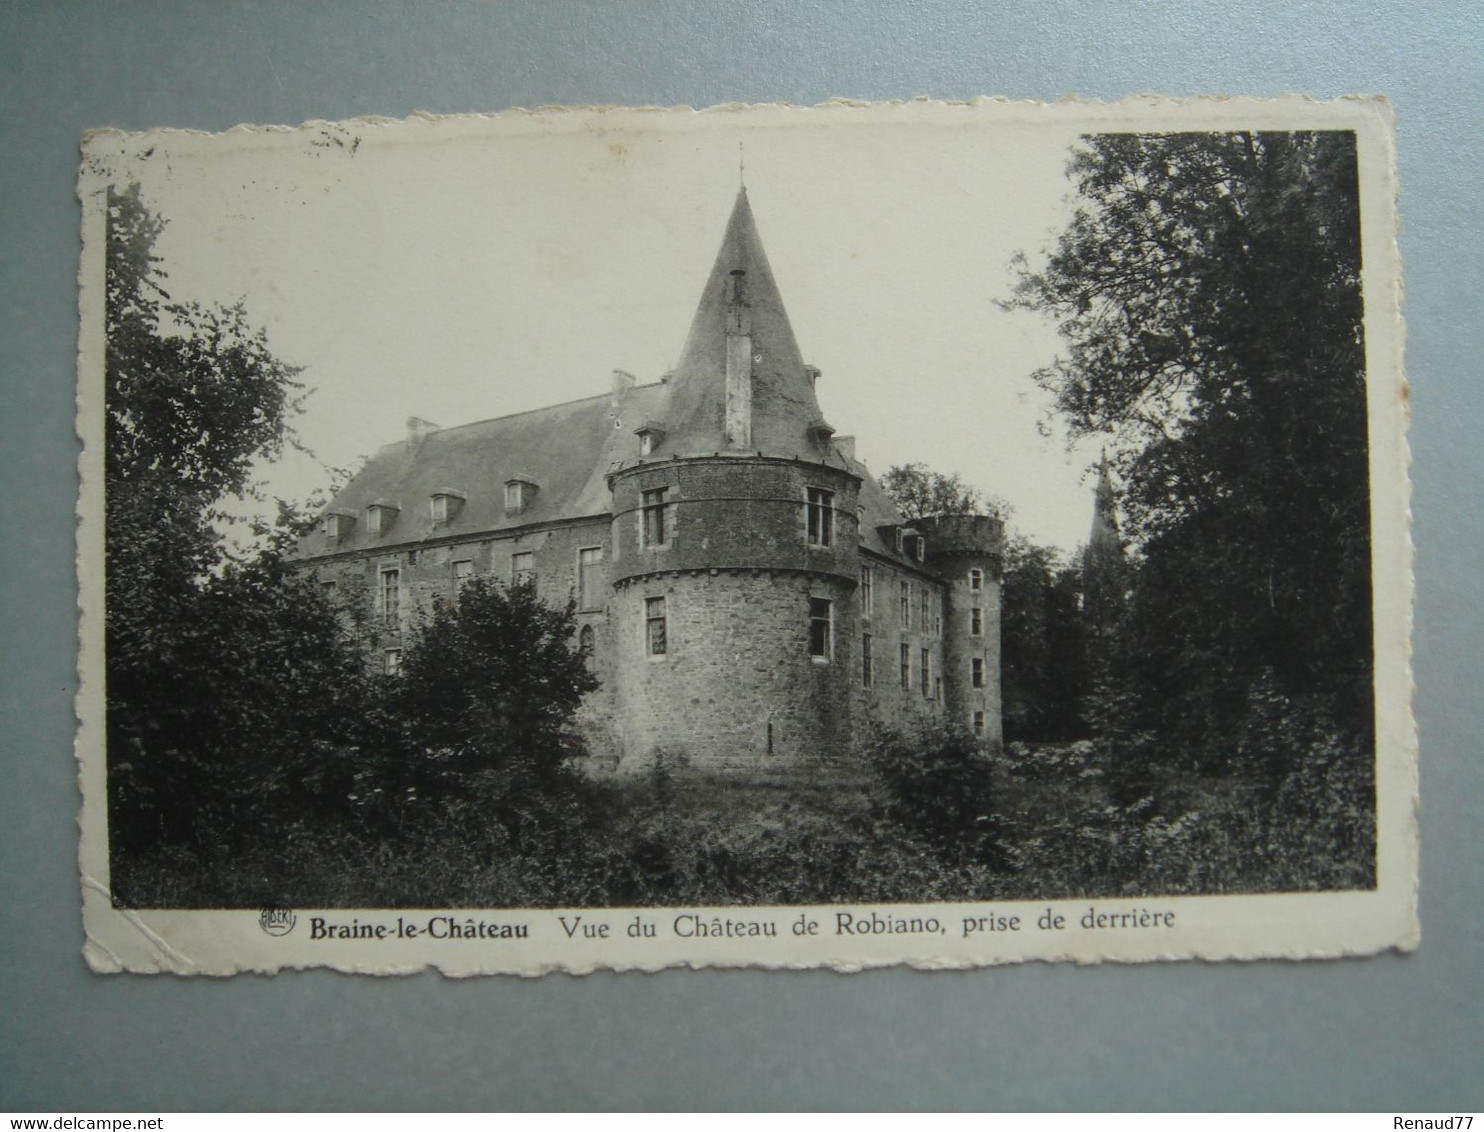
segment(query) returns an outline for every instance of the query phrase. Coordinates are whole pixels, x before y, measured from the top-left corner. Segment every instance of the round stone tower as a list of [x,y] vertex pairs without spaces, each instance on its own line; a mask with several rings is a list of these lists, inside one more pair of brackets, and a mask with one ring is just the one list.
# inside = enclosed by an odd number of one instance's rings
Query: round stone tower
[[622,770],[641,770],[664,758],[698,769],[765,778],[829,763],[849,749],[853,666],[848,644],[857,638],[858,477],[833,445],[814,393],[815,372],[803,364],[743,191],[737,201],[669,388],[664,418],[639,424],[640,456],[610,469],[613,522],[610,573],[617,662],[614,678]]
[[1000,592],[1004,544],[1003,521],[981,515],[946,515],[919,521],[914,525],[927,536],[927,563],[931,571],[946,582],[946,620],[944,636],[944,696],[950,719],[965,725],[994,745],[1003,739],[1001,691]]

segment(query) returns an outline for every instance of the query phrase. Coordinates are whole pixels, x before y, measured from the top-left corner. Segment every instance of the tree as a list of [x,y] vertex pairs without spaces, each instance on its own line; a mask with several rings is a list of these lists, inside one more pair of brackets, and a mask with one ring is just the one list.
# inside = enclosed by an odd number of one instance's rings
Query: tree
[[890,467],[877,481],[909,522],[937,515],[970,514],[988,514],[1003,518],[1007,517],[1008,507],[1001,501],[989,498],[976,489],[964,483],[958,474],[945,474],[930,470],[922,462]]
[[1078,144],[1068,168],[1081,204],[1041,269],[1032,271],[1022,257],[1014,305],[1056,317],[1068,353],[1038,374],[1075,438],[1104,433],[1116,446],[1129,528],[1138,552],[1126,625],[1131,673],[1137,676],[1141,713],[1184,749],[1223,762],[1255,696],[1326,715],[1350,736],[1357,753],[1367,749],[1370,725],[1370,604],[1367,454],[1357,173],[1353,133],[1091,135]]
[[271,355],[263,332],[250,328],[242,308],[175,302],[168,293],[153,247],[165,224],[146,208],[136,186],[109,193],[105,318],[105,620],[110,826],[117,896],[126,900],[129,855],[162,843],[226,844],[257,826],[281,826],[337,792],[325,782],[338,765],[328,752],[354,742],[363,714],[364,671],[349,636],[317,588],[294,571],[285,556],[302,520],[290,511],[256,528],[256,549],[233,552],[223,536],[227,504],[250,493],[253,462],[278,455],[292,438],[288,422],[301,392],[296,370]]
[[1086,689],[1083,628],[1079,612],[1080,574],[1066,565],[1056,548],[1039,545],[1018,534],[1007,539],[1001,585],[1002,698],[1006,741],[1042,741],[1068,738],[1081,733],[1080,704]]
[[568,725],[583,696],[599,686],[581,649],[574,646],[577,626],[573,601],[558,609],[541,602],[531,582],[506,587],[488,578],[473,578],[464,585],[457,604],[439,607],[407,648],[397,689],[399,711],[434,780],[458,792],[474,776],[495,772],[524,784],[547,789],[561,777],[577,745]]

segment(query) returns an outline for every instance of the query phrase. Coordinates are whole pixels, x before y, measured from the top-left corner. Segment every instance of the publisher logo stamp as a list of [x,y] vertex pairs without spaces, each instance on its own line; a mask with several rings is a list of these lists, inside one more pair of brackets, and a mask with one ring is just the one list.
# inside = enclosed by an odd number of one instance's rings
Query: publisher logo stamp
[[294,928],[296,921],[295,913],[287,907],[266,906],[261,909],[259,916],[259,924],[263,931],[271,936],[280,937],[289,934]]

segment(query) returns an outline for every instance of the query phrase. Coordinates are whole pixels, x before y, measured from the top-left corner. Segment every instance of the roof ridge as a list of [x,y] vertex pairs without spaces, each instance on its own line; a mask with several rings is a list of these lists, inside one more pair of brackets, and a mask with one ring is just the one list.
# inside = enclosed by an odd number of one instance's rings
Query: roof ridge
[[[596,394],[498,416],[446,427],[440,427],[434,432],[428,434],[429,438],[448,433],[564,408],[601,400],[611,397],[612,392]],[[662,380],[633,386],[624,392],[630,392],[662,386],[667,383]]]

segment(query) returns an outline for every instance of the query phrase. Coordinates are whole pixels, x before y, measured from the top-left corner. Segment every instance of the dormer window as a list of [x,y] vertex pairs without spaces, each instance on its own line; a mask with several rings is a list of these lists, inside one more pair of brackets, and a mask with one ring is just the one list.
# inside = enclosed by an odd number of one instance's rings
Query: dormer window
[[459,512],[465,501],[465,494],[449,489],[441,489],[430,496],[430,517],[432,525],[437,526],[447,525]]
[[918,535],[914,541],[914,557],[917,562],[921,562],[925,561],[926,539],[924,536]]
[[806,513],[807,540],[809,545],[823,548],[832,546],[834,542],[834,492],[821,488],[809,487],[807,491]]
[[822,419],[816,419],[809,424],[807,429],[810,439],[817,443],[825,443],[833,436],[835,428]]
[[507,514],[514,515],[523,512],[532,505],[537,489],[537,485],[534,480],[523,476],[516,476],[505,482],[505,510]]
[[354,515],[338,512],[331,512],[322,517],[321,528],[327,539],[336,540],[346,537],[354,525],[355,519]]
[[663,440],[666,432],[664,424],[656,421],[646,421],[635,430],[639,440],[641,457],[648,457]]
[[399,508],[392,504],[386,503],[373,503],[367,507],[366,512],[368,533],[375,538],[384,535],[391,529],[399,512]]
[[899,526],[894,530],[895,548],[897,554],[905,554],[905,533],[903,528]]

